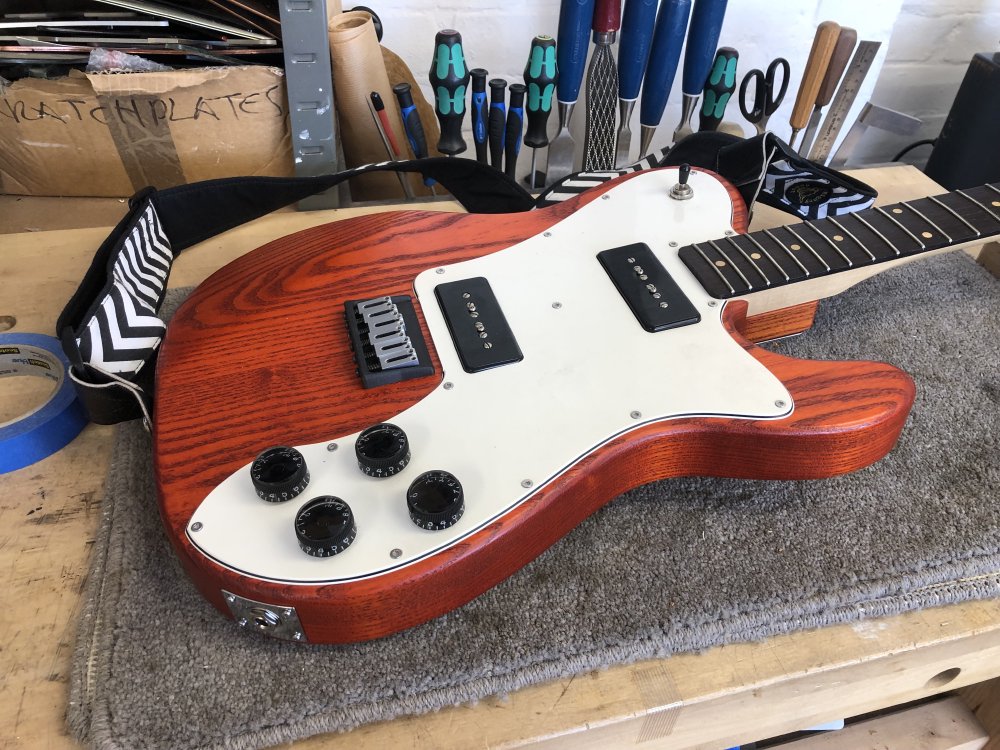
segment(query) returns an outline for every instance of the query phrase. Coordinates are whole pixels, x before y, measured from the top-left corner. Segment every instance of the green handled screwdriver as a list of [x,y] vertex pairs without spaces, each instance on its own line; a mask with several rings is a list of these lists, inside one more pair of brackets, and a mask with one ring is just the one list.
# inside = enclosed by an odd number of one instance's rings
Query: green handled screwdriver
[[[530,188],[535,189],[538,183],[536,179],[536,158],[538,149],[548,146],[547,122],[551,111],[557,79],[556,42],[551,36],[540,35],[533,38],[524,74],[524,79],[526,86],[527,131],[524,136],[523,143],[532,148],[530,179]],[[544,174],[540,182],[544,184]]]
[[440,126],[440,137],[437,148],[442,153],[452,157],[466,150],[466,144],[462,136],[461,130],[466,108],[466,92],[470,78],[470,73],[465,63],[461,34],[453,29],[444,29],[436,34],[434,55],[429,75],[429,79],[434,91],[435,103],[435,110]]

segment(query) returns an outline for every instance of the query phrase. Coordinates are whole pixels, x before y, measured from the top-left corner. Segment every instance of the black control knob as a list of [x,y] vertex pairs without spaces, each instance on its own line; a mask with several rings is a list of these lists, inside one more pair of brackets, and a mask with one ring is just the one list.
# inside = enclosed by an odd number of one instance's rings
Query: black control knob
[[464,514],[464,496],[462,486],[458,479],[448,472],[441,470],[433,470],[422,474],[413,481],[407,492],[407,504],[411,520],[419,527],[430,530],[442,530],[454,525]]
[[353,514],[348,504],[341,499],[333,496],[319,496],[306,503],[296,514],[294,524],[296,535],[300,548],[307,554],[317,557],[329,557],[342,552],[349,547],[356,537],[356,526]]
[[397,426],[387,423],[380,423],[366,429],[360,434],[355,444],[355,449],[359,467],[366,475],[377,478],[384,478],[392,476],[401,471],[410,462],[410,451],[407,437],[404,431]]
[[306,489],[310,480],[309,472],[304,458],[300,452],[294,448],[283,446],[276,446],[267,449],[258,455],[252,464],[250,470],[252,482],[257,495],[268,502],[283,502],[294,498]]

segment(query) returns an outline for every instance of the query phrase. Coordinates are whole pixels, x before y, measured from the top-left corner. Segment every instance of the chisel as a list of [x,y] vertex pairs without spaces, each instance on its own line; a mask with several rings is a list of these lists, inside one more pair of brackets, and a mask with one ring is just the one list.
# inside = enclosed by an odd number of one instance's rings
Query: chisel
[[429,76],[430,83],[434,91],[435,110],[440,126],[440,135],[437,150],[449,156],[453,156],[466,150],[466,145],[461,132],[465,111],[466,90],[470,79],[470,74],[466,66],[462,44],[461,34],[454,30],[446,29],[437,33],[435,39],[435,49]]
[[691,14],[691,21],[686,44],[682,82],[682,112],[680,122],[673,134],[674,144],[693,132],[689,123],[697,105],[699,97],[704,87],[716,50],[727,5],[727,0],[695,0]]
[[608,170],[614,168],[615,134],[615,104],[618,88],[618,72],[611,50],[621,23],[621,0],[597,0],[592,25],[595,49],[592,55],[587,77],[587,101],[584,158],[584,170]]
[[739,53],[731,47],[722,47],[717,52],[709,73],[702,96],[702,104],[699,110],[699,131],[705,131],[716,130],[724,117],[725,110],[733,92],[736,88],[737,68]]
[[502,163],[504,144],[504,136],[506,124],[506,91],[507,83],[505,79],[496,78],[489,81],[490,93],[490,103],[488,119],[488,135],[490,158],[490,165],[499,170],[502,169]]
[[846,68],[854,49],[857,39],[857,30],[842,26],[826,72],[819,89],[814,107],[804,134],[800,152],[803,156],[807,156],[811,147],[821,119],[823,108],[831,102],[838,83]]
[[625,0],[618,53],[619,111],[619,124],[616,142],[615,167],[620,168],[630,164],[631,133],[630,121],[635,104],[638,98],[642,81],[648,62],[657,8],[657,0]]
[[470,70],[472,85],[472,100],[471,111],[473,139],[475,144],[477,160],[481,163],[488,164],[487,151],[487,112],[488,108],[486,90],[487,70],[480,68]]
[[524,84],[514,83],[509,86],[510,99],[507,111],[504,141],[504,156],[505,162],[504,171],[511,179],[515,179],[516,163],[520,149],[524,122],[523,105],[526,88]]
[[557,74],[555,39],[546,35],[538,35],[533,40],[523,75],[527,89],[527,131],[524,136],[524,144],[532,148],[531,167],[529,178],[530,187],[534,189],[544,183],[544,175],[538,180],[536,169],[537,150],[548,145],[547,124],[554,97]]
[[824,77],[840,32],[840,25],[832,21],[823,21],[817,28],[789,122],[792,128],[789,146],[794,149],[798,133],[806,126],[809,115]]
[[645,155],[648,151],[656,129],[660,123],[676,72],[691,10],[691,0],[663,0],[658,12],[645,79],[643,84],[640,111],[641,134],[639,156]]
[[582,82],[584,67],[589,47],[590,28],[593,16],[595,0],[562,0],[557,39],[557,60],[558,76],[557,91],[559,128],[556,136],[550,144],[547,177],[550,184],[569,175],[573,171],[575,142],[568,130]]

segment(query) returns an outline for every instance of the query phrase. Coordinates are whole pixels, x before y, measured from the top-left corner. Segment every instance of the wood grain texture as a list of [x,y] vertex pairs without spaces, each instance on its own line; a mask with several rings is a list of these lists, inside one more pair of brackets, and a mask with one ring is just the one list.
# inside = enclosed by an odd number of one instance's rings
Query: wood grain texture
[[[154,452],[161,512],[174,547],[204,595],[225,613],[221,588],[255,600],[295,607],[310,642],[349,642],[385,636],[456,608],[520,569],[605,503],[630,488],[660,478],[690,474],[781,479],[824,477],[860,468],[882,457],[894,445],[914,395],[907,375],[886,365],[867,363],[813,363],[785,358],[757,348],[737,332],[746,329],[761,337],[801,329],[810,323],[813,309],[806,305],[783,318],[777,313],[747,328],[745,302],[728,304],[724,318],[728,330],[791,390],[797,409],[783,420],[682,419],[649,425],[622,436],[593,453],[509,513],[457,545],[400,570],[351,584],[288,586],[237,575],[204,558],[186,539],[185,529],[195,508],[215,486],[267,446],[321,442],[390,419],[427,395],[441,380],[437,375],[370,390],[361,389],[341,319],[344,300],[410,293],[413,279],[425,269],[491,253],[534,236],[598,194],[545,210],[510,217],[404,212],[354,218],[283,238],[239,259],[205,281],[175,315],[160,355]],[[734,227],[746,228],[742,203],[734,199]],[[431,340],[419,311],[425,340]]]
[[840,31],[840,25],[832,21],[824,21],[818,26],[789,121],[794,130],[800,130],[806,126],[810,113],[816,101],[818,92],[830,62]]

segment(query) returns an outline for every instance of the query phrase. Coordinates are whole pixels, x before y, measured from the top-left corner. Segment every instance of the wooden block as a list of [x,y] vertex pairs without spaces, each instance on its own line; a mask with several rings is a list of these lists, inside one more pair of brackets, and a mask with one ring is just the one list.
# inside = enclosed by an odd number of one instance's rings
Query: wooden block
[[989,740],[989,735],[960,697],[953,696],[850,725],[841,730],[810,736],[782,746],[788,750],[892,750],[896,749],[917,750],[981,750]]

